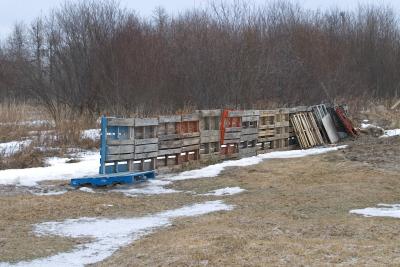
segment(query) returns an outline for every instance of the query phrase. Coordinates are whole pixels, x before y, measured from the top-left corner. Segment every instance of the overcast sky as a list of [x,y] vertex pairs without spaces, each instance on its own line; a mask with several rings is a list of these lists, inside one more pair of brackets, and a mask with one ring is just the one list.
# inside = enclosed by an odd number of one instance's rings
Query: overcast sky
[[[47,14],[48,10],[58,6],[66,0],[0,0],[0,38],[4,37],[10,32],[12,27],[15,22],[23,22],[28,23],[34,18],[42,14]],[[155,7],[162,6],[169,12],[177,13],[197,6],[203,5],[210,0],[120,0],[121,6],[136,10],[141,16],[151,16],[152,13]],[[304,7],[310,9],[325,9],[334,7],[338,7],[342,9],[353,9],[360,4],[367,3],[375,3],[393,6],[398,13],[400,13],[400,0],[315,0],[292,0],[300,3]],[[256,3],[264,3],[272,0],[251,0]],[[232,1],[234,0],[226,0],[226,2]]]

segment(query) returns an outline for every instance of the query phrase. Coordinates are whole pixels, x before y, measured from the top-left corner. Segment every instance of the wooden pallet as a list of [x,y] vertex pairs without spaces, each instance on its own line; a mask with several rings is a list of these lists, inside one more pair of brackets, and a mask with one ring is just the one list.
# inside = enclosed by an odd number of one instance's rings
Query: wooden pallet
[[291,116],[291,119],[296,135],[301,148],[303,149],[318,146],[324,144],[324,141],[322,137],[312,112],[300,112]]

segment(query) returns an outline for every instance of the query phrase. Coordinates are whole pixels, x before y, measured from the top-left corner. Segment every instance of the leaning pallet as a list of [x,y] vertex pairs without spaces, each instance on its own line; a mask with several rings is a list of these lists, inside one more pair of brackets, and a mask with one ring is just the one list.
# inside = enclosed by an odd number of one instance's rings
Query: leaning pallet
[[324,142],[312,112],[301,112],[295,114],[290,118],[296,135],[301,148],[303,149],[312,147],[324,144]]

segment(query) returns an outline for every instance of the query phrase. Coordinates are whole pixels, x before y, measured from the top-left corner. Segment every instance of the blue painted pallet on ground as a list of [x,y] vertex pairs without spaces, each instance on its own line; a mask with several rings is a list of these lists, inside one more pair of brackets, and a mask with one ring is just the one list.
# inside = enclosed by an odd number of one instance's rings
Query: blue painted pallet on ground
[[90,185],[94,187],[100,186],[104,186],[118,184],[131,184],[144,181],[148,179],[155,179],[155,172],[153,169],[152,171],[136,172],[124,172],[111,174],[99,175],[92,177],[87,177],[72,179],[70,185],[74,187],[77,187],[86,185]]

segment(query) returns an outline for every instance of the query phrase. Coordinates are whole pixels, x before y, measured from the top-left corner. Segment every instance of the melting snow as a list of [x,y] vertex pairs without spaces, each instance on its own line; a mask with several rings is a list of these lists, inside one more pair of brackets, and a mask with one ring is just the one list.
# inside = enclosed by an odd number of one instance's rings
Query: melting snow
[[82,131],[81,136],[82,140],[83,139],[100,140],[101,130],[99,129],[89,129],[87,130]]
[[362,215],[366,217],[389,217],[400,218],[400,204],[378,204],[377,207],[371,207],[363,209],[359,209],[351,210],[349,213]]
[[242,167],[247,166],[254,165],[259,163],[265,159],[295,158],[308,156],[321,154],[345,148],[347,146],[338,146],[334,147],[325,147],[313,148],[305,150],[293,150],[272,152],[251,157],[239,159],[240,160],[230,160],[226,161],[199,169],[183,172],[175,176],[165,178],[174,181],[178,180],[195,179],[209,177],[215,177],[219,175],[225,168],[230,167]]
[[20,151],[21,150],[25,147],[29,146],[32,142],[32,140],[26,140],[22,141],[15,141],[4,143],[0,143],[0,155],[9,156]]
[[26,186],[32,186],[37,185],[38,182],[48,180],[66,180],[75,177],[79,177],[89,175],[96,175],[98,172],[99,162],[100,156],[98,152],[85,152],[78,155],[82,158],[80,162],[74,163],[65,163],[69,160],[65,158],[51,158],[46,162],[51,166],[45,167],[41,167],[21,169],[9,169],[0,171],[0,184],[14,184]]
[[208,193],[204,194],[205,195],[212,195],[219,196],[232,195],[240,193],[246,190],[239,187],[227,187],[225,188],[214,190]]
[[383,137],[399,136],[400,136],[400,129],[394,129],[390,130],[386,130],[384,131],[384,135],[380,136]]
[[95,192],[92,188],[86,187],[82,187],[80,188],[79,189],[79,190],[84,192],[91,193],[95,193]]
[[112,190],[114,192],[119,192],[124,194],[127,196],[148,195],[167,194],[171,193],[175,193],[182,192],[172,189],[164,188],[165,185],[171,184],[171,182],[170,181],[160,180],[149,180],[145,183],[142,184],[145,186],[141,187],[129,188],[124,188]]
[[[72,251],[61,253],[45,258],[38,259],[28,262],[20,262],[12,266],[83,266],[87,264],[92,264],[103,260],[110,256],[120,248],[127,245],[156,230],[156,228],[165,227],[170,225],[173,218],[181,217],[200,216],[211,212],[232,210],[234,206],[224,204],[221,200],[201,203],[183,207],[178,209],[166,211],[143,217],[133,218],[106,219],[96,218],[89,218],[71,219],[60,222],[47,222],[36,225],[35,229],[35,233],[39,235],[56,235],[74,238],[89,237],[94,239],[92,242],[76,246]],[[0,266],[11,266],[7,263],[0,264]]]

